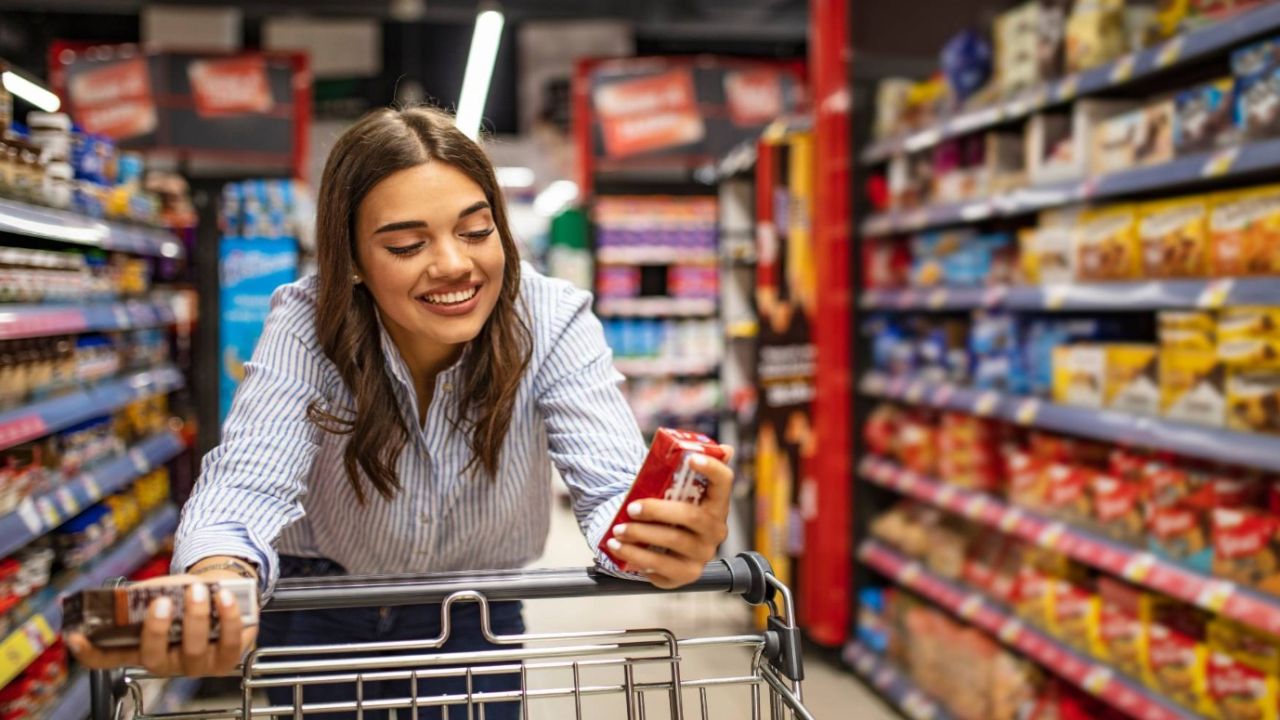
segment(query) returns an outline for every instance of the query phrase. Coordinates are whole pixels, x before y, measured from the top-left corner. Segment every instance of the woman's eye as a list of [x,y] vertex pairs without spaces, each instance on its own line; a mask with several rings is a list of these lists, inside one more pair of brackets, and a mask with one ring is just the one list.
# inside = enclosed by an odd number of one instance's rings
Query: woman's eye
[[480,241],[485,239],[491,235],[495,230],[494,226],[481,230],[472,232],[462,233],[462,237],[471,241]]
[[408,246],[388,246],[386,249],[393,255],[401,257],[411,255],[419,250],[423,247],[423,243],[416,243]]

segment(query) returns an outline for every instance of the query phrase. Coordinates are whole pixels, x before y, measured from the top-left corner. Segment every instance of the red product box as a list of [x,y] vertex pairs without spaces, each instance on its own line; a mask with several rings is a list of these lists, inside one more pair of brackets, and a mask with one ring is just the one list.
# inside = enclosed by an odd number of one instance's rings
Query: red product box
[[614,537],[614,529],[617,525],[629,522],[628,507],[635,501],[653,498],[688,502],[695,505],[700,504],[708,487],[708,478],[693,470],[690,460],[699,454],[721,461],[727,460],[727,450],[707,436],[696,433],[660,428],[656,433],[648,455],[624,502],[600,542],[599,549],[619,566],[625,564],[609,550],[607,542]]
[[1130,482],[1108,474],[1099,473],[1092,478],[1092,487],[1094,518],[1096,526],[1109,537],[1133,544],[1141,544],[1145,535],[1145,526],[1143,514],[1143,484],[1136,482]]

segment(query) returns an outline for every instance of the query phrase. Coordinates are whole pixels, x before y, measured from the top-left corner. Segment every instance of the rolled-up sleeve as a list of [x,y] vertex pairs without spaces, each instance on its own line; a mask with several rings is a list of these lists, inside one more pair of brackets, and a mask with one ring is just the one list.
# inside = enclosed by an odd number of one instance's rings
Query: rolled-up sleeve
[[566,286],[559,299],[551,344],[540,367],[535,385],[539,407],[547,428],[550,456],[570,491],[575,515],[600,567],[611,574],[636,577],[622,572],[597,548],[621,504],[644,459],[646,450],[639,426],[619,387],[624,378],[615,368],[611,351],[606,342],[601,323],[591,311],[591,295]]
[[222,443],[204,458],[200,478],[184,509],[176,537],[172,572],[183,573],[200,560],[212,556],[236,556],[252,561],[259,566],[263,594],[270,595],[279,576],[278,557],[274,545],[283,529],[303,516],[301,500],[320,445],[320,429],[306,418],[309,404],[325,402],[323,389],[335,373],[313,339],[314,300],[296,284],[276,290],[265,326],[223,429]]

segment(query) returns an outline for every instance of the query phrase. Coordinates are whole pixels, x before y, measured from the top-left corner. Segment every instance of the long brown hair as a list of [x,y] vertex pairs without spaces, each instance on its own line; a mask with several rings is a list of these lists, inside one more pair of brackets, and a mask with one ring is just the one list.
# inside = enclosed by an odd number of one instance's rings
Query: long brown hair
[[351,281],[357,269],[355,214],[367,193],[390,174],[431,161],[446,163],[466,175],[484,190],[506,258],[500,296],[489,318],[461,360],[463,380],[456,413],[450,413],[456,429],[467,432],[473,456],[466,471],[480,467],[492,478],[496,473],[520,381],[528,365],[531,342],[530,331],[517,311],[520,283],[520,258],[509,228],[504,200],[491,163],[480,146],[457,129],[448,113],[424,107],[397,110],[383,109],[367,114],[336,141],[324,168],[317,201],[318,301],[316,327],[322,350],[335,366],[355,400],[354,415],[339,413],[312,402],[307,417],[327,432],[351,435],[343,455],[347,477],[362,504],[367,498],[359,473],[362,469],[371,487],[385,499],[392,499],[402,486],[395,469],[408,437],[408,428],[398,406],[382,349],[375,302],[367,288]]

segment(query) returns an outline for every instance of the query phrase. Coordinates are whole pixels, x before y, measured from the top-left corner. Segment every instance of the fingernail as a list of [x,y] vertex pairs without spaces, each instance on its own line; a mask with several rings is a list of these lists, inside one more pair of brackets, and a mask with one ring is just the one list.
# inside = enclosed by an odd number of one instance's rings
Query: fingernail
[[622,543],[615,538],[610,538],[607,543],[608,548],[615,552],[619,551],[622,547]]
[[628,514],[633,518],[637,518],[641,516],[642,510],[642,502],[637,501],[630,504],[627,509]]
[[228,590],[222,589],[218,595],[220,604],[225,607],[230,607],[234,602],[234,598],[231,592]]
[[167,597],[161,597],[154,602],[153,609],[153,616],[157,619],[167,619],[171,616],[172,610],[172,601]]
[[701,469],[706,467],[708,462],[706,456],[696,455],[691,460],[692,465],[697,468]]
[[206,585],[202,583],[196,583],[191,586],[191,599],[193,603],[205,603],[208,599],[208,589]]
[[627,530],[628,526],[626,523],[622,523],[615,526],[614,531],[614,536],[621,536],[625,534]]

